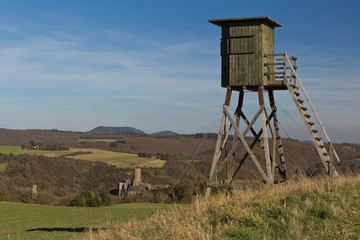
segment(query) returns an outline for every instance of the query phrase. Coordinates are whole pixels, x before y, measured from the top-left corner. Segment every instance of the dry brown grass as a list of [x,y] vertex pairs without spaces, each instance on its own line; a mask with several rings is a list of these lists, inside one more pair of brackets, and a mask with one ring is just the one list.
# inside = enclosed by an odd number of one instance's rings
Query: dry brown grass
[[[360,209],[354,209],[354,205],[359,204],[359,200],[353,199],[360,191],[360,176],[341,177],[331,180],[327,178],[317,179],[302,179],[274,187],[264,186],[259,190],[248,189],[235,192],[231,197],[221,194],[214,196],[207,200],[200,198],[196,199],[193,204],[184,206],[164,213],[154,215],[146,221],[134,221],[96,233],[89,233],[86,239],[96,240],[127,239],[224,239],[317,239],[321,238],[334,239],[352,239],[360,234],[354,228],[360,221],[356,216],[360,213]],[[353,219],[358,219],[358,223],[352,223]],[[342,220],[351,222],[342,224]],[[347,192],[355,191],[354,195]],[[325,206],[323,201],[328,201]],[[314,211],[320,216],[314,215]]]

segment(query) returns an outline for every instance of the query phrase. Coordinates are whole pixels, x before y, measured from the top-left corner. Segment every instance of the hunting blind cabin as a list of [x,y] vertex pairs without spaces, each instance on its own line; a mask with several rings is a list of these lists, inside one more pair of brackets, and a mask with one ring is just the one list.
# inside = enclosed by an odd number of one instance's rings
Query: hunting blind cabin
[[[281,24],[267,17],[254,17],[250,18],[237,18],[209,20],[210,23],[220,26],[222,30],[221,47],[221,86],[227,89],[225,100],[222,109],[223,113],[221,121],[213,160],[208,181],[207,197],[212,188],[221,187],[230,189],[236,187],[236,177],[247,158],[252,161],[266,184],[273,184],[285,181],[287,177],[285,159],[282,142],[280,135],[276,104],[274,97],[274,90],[288,90],[298,110],[320,158],[328,175],[332,176],[337,174],[334,165],[334,161],[341,162],[329,137],[297,74],[296,58],[283,53],[274,53],[274,31],[276,27],[282,27]],[[252,119],[248,119],[243,111],[245,92],[256,92],[258,96],[259,109]],[[239,92],[238,102],[234,115],[228,112],[233,92]],[[253,150],[258,143],[263,151],[263,158],[256,157]],[[245,138],[248,133],[253,134],[254,138],[249,145]],[[264,92],[268,92],[269,106],[268,111],[265,103]],[[240,147],[246,149],[245,154],[240,156],[236,151]],[[254,124],[261,120],[260,129],[256,132]],[[239,126],[242,121],[245,129],[241,132]]]

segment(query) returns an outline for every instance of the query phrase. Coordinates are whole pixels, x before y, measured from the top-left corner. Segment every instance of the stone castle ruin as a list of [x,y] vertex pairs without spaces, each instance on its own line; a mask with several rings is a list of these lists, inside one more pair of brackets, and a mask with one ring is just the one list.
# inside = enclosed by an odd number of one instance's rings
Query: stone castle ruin
[[129,180],[118,182],[118,196],[120,197],[125,196],[129,194],[137,194],[141,192],[142,191],[147,191],[151,189],[151,184],[142,182],[141,173],[141,169],[139,168],[135,168],[134,173],[134,177],[130,180]]

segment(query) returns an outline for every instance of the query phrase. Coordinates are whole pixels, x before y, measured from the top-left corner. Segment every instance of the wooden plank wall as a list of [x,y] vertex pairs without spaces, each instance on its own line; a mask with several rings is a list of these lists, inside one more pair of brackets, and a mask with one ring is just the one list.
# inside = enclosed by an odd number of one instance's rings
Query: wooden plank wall
[[274,36],[273,38],[274,29],[266,25],[261,21],[255,21],[247,22],[245,21],[241,23],[231,23],[226,27],[222,27],[222,41],[221,45],[222,67],[222,87],[233,86],[260,86],[266,84],[264,78],[264,53],[273,53],[274,49]]
[[[264,25],[261,25],[262,33],[262,57],[266,54],[270,54],[274,53],[274,29],[266,24],[262,24]],[[270,57],[264,58],[264,56],[261,60],[262,62],[263,70],[262,76],[264,76],[265,71],[267,71],[264,66],[264,63],[270,63],[274,61],[274,57]],[[275,75],[271,75],[270,77],[263,77],[264,80],[263,83],[265,86],[267,83],[267,81],[275,81]],[[270,72],[275,72],[275,66],[269,66],[270,70]]]

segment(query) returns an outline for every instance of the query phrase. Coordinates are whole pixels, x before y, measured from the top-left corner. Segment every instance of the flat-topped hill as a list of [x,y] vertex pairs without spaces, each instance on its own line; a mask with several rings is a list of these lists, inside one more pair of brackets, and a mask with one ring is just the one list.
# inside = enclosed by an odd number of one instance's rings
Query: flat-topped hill
[[141,130],[131,127],[115,127],[99,126],[87,132],[87,133],[94,134],[116,134],[133,135],[145,135],[146,133]]

